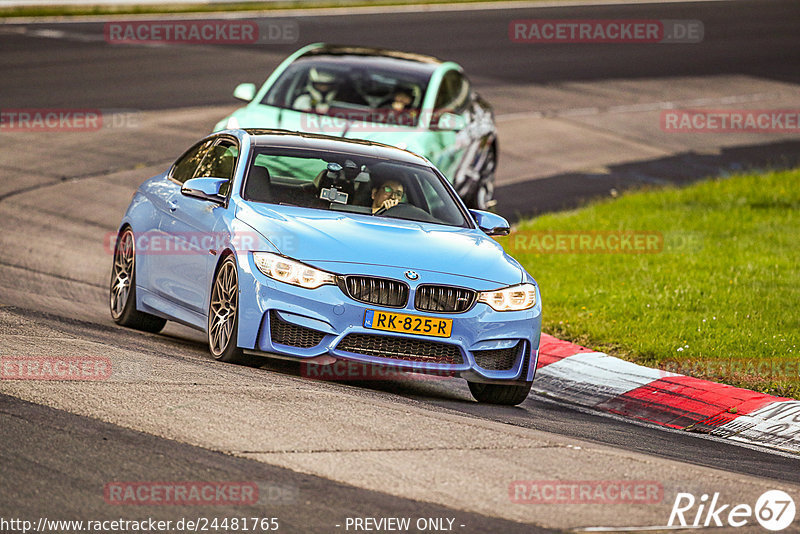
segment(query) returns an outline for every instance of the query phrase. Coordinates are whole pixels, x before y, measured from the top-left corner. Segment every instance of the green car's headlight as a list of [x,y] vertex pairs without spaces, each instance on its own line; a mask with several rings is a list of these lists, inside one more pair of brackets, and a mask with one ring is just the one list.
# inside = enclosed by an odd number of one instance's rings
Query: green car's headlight
[[496,311],[516,311],[528,309],[536,305],[536,289],[534,284],[524,283],[493,291],[479,292],[477,300],[486,304]]
[[254,252],[253,257],[256,266],[263,274],[275,280],[286,283],[310,289],[316,288],[326,284],[336,284],[336,279],[335,275],[312,267],[299,262],[276,254],[264,252]]

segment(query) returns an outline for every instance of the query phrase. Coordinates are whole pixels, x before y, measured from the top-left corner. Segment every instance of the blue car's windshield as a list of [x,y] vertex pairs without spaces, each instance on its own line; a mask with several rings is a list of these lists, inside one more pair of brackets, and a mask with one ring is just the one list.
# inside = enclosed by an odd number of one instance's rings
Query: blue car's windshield
[[318,58],[309,59],[301,58],[288,67],[275,82],[262,100],[263,104],[346,120],[413,127],[417,124],[423,99],[427,89],[429,73],[420,69],[391,69],[391,65],[373,64]]
[[429,168],[408,163],[323,151],[292,149],[257,148],[251,159],[241,194],[245,200],[275,204],[347,212],[464,227],[468,226],[464,213],[441,178]]

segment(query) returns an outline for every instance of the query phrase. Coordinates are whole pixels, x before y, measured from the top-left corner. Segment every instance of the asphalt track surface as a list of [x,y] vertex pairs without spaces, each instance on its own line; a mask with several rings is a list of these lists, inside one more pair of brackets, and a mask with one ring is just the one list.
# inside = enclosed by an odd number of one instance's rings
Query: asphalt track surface
[[[103,40],[103,23],[38,24],[28,30],[38,35],[16,35],[13,25],[2,29],[0,93],[3,107],[123,108],[143,111],[231,104],[232,86],[243,81],[261,82],[285,56],[302,44],[321,41],[403,49],[453,60],[462,64],[481,92],[490,97],[498,114],[566,107],[581,108],[606,89],[594,90],[592,84],[609,80],[662,80],[666,86],[691,77],[712,80],[731,75],[795,84],[800,80],[800,50],[797,23],[800,18],[800,6],[790,0],[733,1],[549,8],[541,10],[492,10],[298,17],[298,44],[215,46],[108,46]],[[587,199],[644,183],[684,183],[716,173],[752,167],[788,166],[800,163],[800,141],[793,139],[740,145],[712,154],[689,151],[612,166],[604,177],[588,172],[564,172],[524,184],[497,184],[498,212],[510,218],[577,206]],[[514,44],[507,39],[509,20],[539,17],[595,19],[672,19],[701,21],[705,30],[702,44],[621,45],[617,44]],[[545,88],[562,83],[580,84],[573,94],[555,96],[527,89],[533,85]],[[47,38],[48,31],[66,32],[67,38]],[[507,158],[501,154],[500,171],[507,167]]]
[[[551,8],[541,11],[514,10],[413,13],[327,17],[305,16],[299,19],[299,44],[184,47],[114,47],[102,42],[102,23],[41,24],[39,28],[97,35],[98,41],[52,41],[4,35],[2,49],[4,70],[10,74],[0,79],[3,106],[133,108],[145,110],[193,106],[230,104],[232,84],[244,79],[259,82],[288,54],[300,44],[321,41],[393,48],[448,58],[461,64],[481,89],[518,84],[612,79],[659,78],[692,75],[711,77],[730,72],[796,83],[800,82],[800,38],[796,33],[800,7],[790,0],[746,1],[734,2],[596,6]],[[506,39],[510,19],[543,18],[629,19],[638,17],[650,19],[695,19],[703,22],[705,32],[703,45],[665,44],[659,46],[595,44],[521,46]],[[256,57],[247,55],[248,62],[236,61],[239,48],[264,51]]]
[[[3,509],[3,516],[56,518],[81,520],[90,517],[106,517],[108,508],[96,490],[108,483],[110,474],[127,476],[135,480],[220,480],[237,481],[264,480],[270,482],[260,490],[273,498],[272,516],[280,519],[280,529],[291,532],[331,531],[334,524],[344,524],[347,517],[395,517],[414,516],[455,518],[455,525],[467,524],[476,532],[531,532],[531,526],[368,491],[251,460],[234,457],[151,436],[98,421],[4,396],[0,402],[0,417],[5,436],[15,443],[14,460],[4,458],[4,495],[24,497],[16,502],[14,511]],[[213,517],[264,517],[264,509],[257,506],[214,506]],[[196,518],[199,514],[196,506],[178,506],[150,516],[162,520],[178,517]],[[139,518],[141,514],[125,510],[118,517]],[[71,455],[41,452],[47,450],[76,452]],[[53,497],[43,502],[41,494]],[[126,465],[120,469],[121,457]]]
[[[719,76],[735,73],[793,84],[800,83],[800,4],[793,1],[704,3],[550,8],[530,14],[522,10],[300,18],[302,43],[321,40],[405,49],[453,59],[463,65],[481,91],[493,93],[518,85],[577,81],[590,83],[619,78],[663,78],[665,85],[675,76]],[[101,421],[2,395],[0,399],[1,441],[0,517],[39,516],[82,519],[110,514],[97,489],[110,480],[262,480],[295,490],[295,498],[272,507],[288,532],[334,532],[345,517],[417,516],[454,517],[472,532],[538,532],[539,517],[532,516],[524,523],[395,495],[388,487],[385,492],[337,482],[251,459],[213,451]],[[101,23],[37,24],[38,29],[62,31],[84,37],[58,39],[19,33],[9,26],[0,33],[0,102],[3,108],[133,108],[141,111],[229,105],[231,88],[240,81],[259,81],[296,45],[259,47],[257,55],[227,46],[177,47],[112,47],[103,42]],[[655,465],[667,459],[691,472],[697,465],[769,484],[800,484],[800,462],[795,458],[712,439],[593,414],[533,396],[518,408],[500,408],[472,403],[462,383],[409,381],[307,386],[402,407],[555,435],[567,442],[586,443],[643,456]],[[195,365],[216,370],[199,336],[181,328],[168,329],[163,336],[148,336],[115,327],[108,317],[101,286],[91,277],[73,282],[93,296],[83,308],[60,307],[41,297],[22,302],[18,293],[35,292],[55,275],[38,270],[22,257],[31,251],[8,249],[2,253],[1,334],[27,335],[82,340],[163,359],[180,371]],[[501,38],[511,18],[654,18],[703,20],[705,27],[705,44],[687,50],[685,45],[634,46],[596,45],[518,47]],[[534,213],[576,203],[587,194],[581,176],[509,185],[506,199],[524,194],[544,199],[526,210]],[[779,158],[797,158],[797,145],[790,142],[739,148],[733,159],[757,165]],[[259,371],[239,368],[224,372],[255,373],[258,380],[298,378],[294,366],[271,362]],[[98,235],[117,221],[98,226],[89,214],[70,222]],[[147,514],[167,518],[198,515],[196,509],[161,508]],[[502,113],[534,105],[499,99]],[[88,209],[102,210],[100,196],[86,199]],[[67,262],[81,263],[80,250],[67,251]],[[218,517],[237,515],[244,510],[213,509]],[[138,162],[121,157],[114,167],[120,169]],[[170,160],[172,153],[154,155],[150,161]],[[62,169],[63,177],[74,177],[66,160]],[[119,516],[141,517],[127,508]],[[15,196],[7,196],[0,203],[13,203]],[[681,179],[701,177],[688,171]],[[15,229],[0,222],[3,233]],[[717,163],[699,166],[706,172]],[[504,188],[497,193],[502,207]]]

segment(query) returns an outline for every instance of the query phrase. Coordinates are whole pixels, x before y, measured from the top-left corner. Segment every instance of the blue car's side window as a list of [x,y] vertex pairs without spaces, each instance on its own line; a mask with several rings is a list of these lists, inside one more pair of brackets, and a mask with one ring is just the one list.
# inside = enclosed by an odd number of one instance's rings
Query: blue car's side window
[[227,195],[232,181],[238,157],[238,148],[233,142],[226,139],[218,141],[216,144],[208,149],[205,156],[202,161],[198,166],[193,176],[194,178],[205,177],[224,178],[228,180],[228,184],[224,186],[220,189],[220,194]]
[[199,143],[191,148],[179,158],[173,166],[169,177],[182,184],[187,180],[193,177],[198,167],[205,156],[214,139],[210,139]]

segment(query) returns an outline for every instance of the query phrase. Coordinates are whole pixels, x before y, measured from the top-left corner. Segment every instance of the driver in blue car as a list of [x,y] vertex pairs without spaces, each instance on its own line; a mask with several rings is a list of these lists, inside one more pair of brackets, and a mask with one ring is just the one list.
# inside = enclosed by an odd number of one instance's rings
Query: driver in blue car
[[403,185],[394,180],[389,180],[384,183],[372,189],[372,213],[374,214],[379,211],[385,211],[397,205],[403,197],[404,193]]

